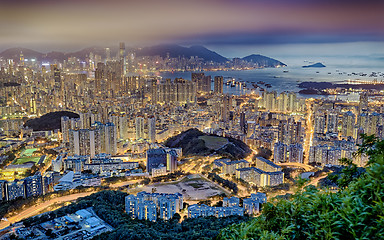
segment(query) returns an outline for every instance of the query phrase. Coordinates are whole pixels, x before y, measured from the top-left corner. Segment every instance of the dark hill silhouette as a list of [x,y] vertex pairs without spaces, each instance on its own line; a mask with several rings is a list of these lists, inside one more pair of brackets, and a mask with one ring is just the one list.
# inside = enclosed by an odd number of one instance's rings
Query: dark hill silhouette
[[59,112],[54,112],[48,113],[38,118],[28,120],[23,126],[27,126],[35,131],[45,131],[57,129],[61,129],[61,117],[63,116],[67,116],[70,118],[79,118],[79,115],[75,113],[67,111],[57,111]]
[[177,148],[182,148],[183,154],[187,156],[191,155],[204,156],[208,155],[212,153],[216,153],[229,158],[234,159],[241,159],[246,157],[251,153],[251,149],[243,142],[239,140],[231,138],[226,138],[229,142],[221,148],[217,150],[211,149],[207,147],[204,140],[198,138],[201,136],[209,136],[195,128],[192,128],[177,135],[168,139],[165,143],[166,147]]
[[283,66],[287,66],[287,65],[275,59],[258,54],[253,54],[242,58],[242,60],[259,65],[261,67],[272,67]]
[[222,56],[217,53],[206,48],[202,46],[183,47],[178,45],[157,45],[159,46],[147,47],[143,48],[136,51],[136,56],[153,56],[158,55],[164,58],[167,57],[167,53],[172,58],[183,57],[188,58],[196,56],[205,60],[206,61],[210,61],[222,63],[228,61],[228,59]]

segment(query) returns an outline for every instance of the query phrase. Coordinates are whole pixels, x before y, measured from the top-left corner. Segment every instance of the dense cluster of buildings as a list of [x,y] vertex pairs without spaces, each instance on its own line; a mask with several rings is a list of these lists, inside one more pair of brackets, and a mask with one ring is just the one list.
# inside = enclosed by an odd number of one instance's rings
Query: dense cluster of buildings
[[48,192],[52,189],[53,185],[53,181],[54,181],[52,172],[46,172],[43,176],[39,173],[34,174],[36,175],[31,176],[21,179],[10,182],[4,180],[0,180],[0,201],[9,201],[14,200],[18,198],[29,198],[29,197],[42,195]]
[[261,187],[268,186],[275,186],[284,183],[284,174],[281,170],[281,167],[270,161],[262,157],[256,157],[254,161],[256,167],[250,167],[250,163],[248,161],[244,160],[231,161],[230,159],[219,159],[214,161],[214,167],[220,169],[222,174],[225,175],[227,174],[236,176],[236,178],[241,179],[251,184],[254,184]]
[[159,193],[155,193],[140,192],[136,196],[130,195],[125,198],[125,208],[127,213],[132,217],[141,220],[143,219],[151,221],[156,221],[158,217],[164,220],[168,220],[172,218],[175,214],[180,212],[183,208],[183,197],[181,193],[171,194]]
[[125,171],[137,168],[140,164],[137,162],[125,162],[121,159],[115,158],[111,158],[111,154],[107,154],[99,154],[94,157],[88,155],[82,156],[76,155],[67,157],[63,160],[60,160],[60,156],[58,156],[58,161],[62,163],[64,171],[73,171],[79,173],[86,171],[97,174],[100,174],[104,172]]
[[254,215],[260,212],[261,206],[264,203],[266,203],[267,199],[266,195],[263,193],[254,193],[248,198],[244,198],[242,203],[240,206],[240,199],[236,197],[229,198],[225,197],[223,200],[223,207],[214,207],[208,206],[204,204],[195,204],[188,207],[188,217],[191,218],[214,216],[219,218],[224,217],[235,215],[242,216],[245,214]]

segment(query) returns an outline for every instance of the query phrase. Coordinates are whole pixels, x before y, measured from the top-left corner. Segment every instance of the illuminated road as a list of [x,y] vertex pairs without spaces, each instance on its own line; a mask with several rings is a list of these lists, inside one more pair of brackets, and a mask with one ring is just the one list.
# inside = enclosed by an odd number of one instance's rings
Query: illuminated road
[[92,194],[96,192],[95,191],[91,192],[79,193],[61,197],[56,198],[37,205],[35,206],[30,207],[24,210],[18,214],[14,216],[8,218],[8,221],[1,221],[0,224],[0,229],[6,228],[11,224],[9,223],[14,223],[33,216],[37,215],[42,211],[50,206],[54,204],[66,202],[75,200],[79,198],[87,196]]
[[306,120],[305,138],[304,141],[304,148],[305,156],[304,163],[308,163],[309,161],[309,151],[311,145],[312,147],[313,134],[314,132],[312,120],[313,116],[312,109],[312,104],[313,100],[309,99],[307,99],[306,102],[307,113]]
[[292,166],[305,169],[305,171],[310,171],[314,168],[312,166],[300,163],[292,162],[287,162],[285,163],[278,163],[279,166]]
[[131,180],[122,182],[115,183],[110,185],[111,188],[117,188],[132,184],[142,181],[144,179],[139,179],[135,180]]

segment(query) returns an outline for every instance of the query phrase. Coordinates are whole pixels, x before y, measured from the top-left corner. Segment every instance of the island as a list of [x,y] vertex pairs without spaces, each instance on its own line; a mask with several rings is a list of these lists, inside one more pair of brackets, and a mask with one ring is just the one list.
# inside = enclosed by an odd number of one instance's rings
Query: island
[[315,63],[310,65],[302,66],[302,68],[322,68],[327,67],[325,65],[319,62]]

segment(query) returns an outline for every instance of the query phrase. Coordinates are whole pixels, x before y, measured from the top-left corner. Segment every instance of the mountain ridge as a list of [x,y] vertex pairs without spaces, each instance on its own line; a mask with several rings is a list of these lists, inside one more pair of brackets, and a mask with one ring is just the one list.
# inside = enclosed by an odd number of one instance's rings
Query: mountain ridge
[[[206,62],[226,63],[231,61],[230,59],[201,45],[194,45],[189,47],[185,47],[174,44],[165,44],[161,45],[139,48],[125,48],[129,52],[134,52],[138,57],[143,56],[160,56],[164,58],[168,56],[172,58],[183,57],[189,58],[193,57],[197,57],[202,59]],[[23,54],[25,59],[35,59],[38,61],[47,61],[49,62],[55,60],[61,61],[66,60],[70,57],[75,57],[85,61],[92,51],[93,54],[101,55],[102,59],[106,57],[105,48],[94,46],[71,52],[52,51],[45,53],[26,48],[18,47],[6,49],[0,53],[0,57],[7,59],[13,59],[17,62],[19,61],[21,51]],[[284,63],[272,58],[258,54],[251,54],[251,55],[241,58],[240,59],[261,67],[268,67],[287,66]],[[111,56],[115,56],[118,52],[118,47],[111,47],[110,52]]]

